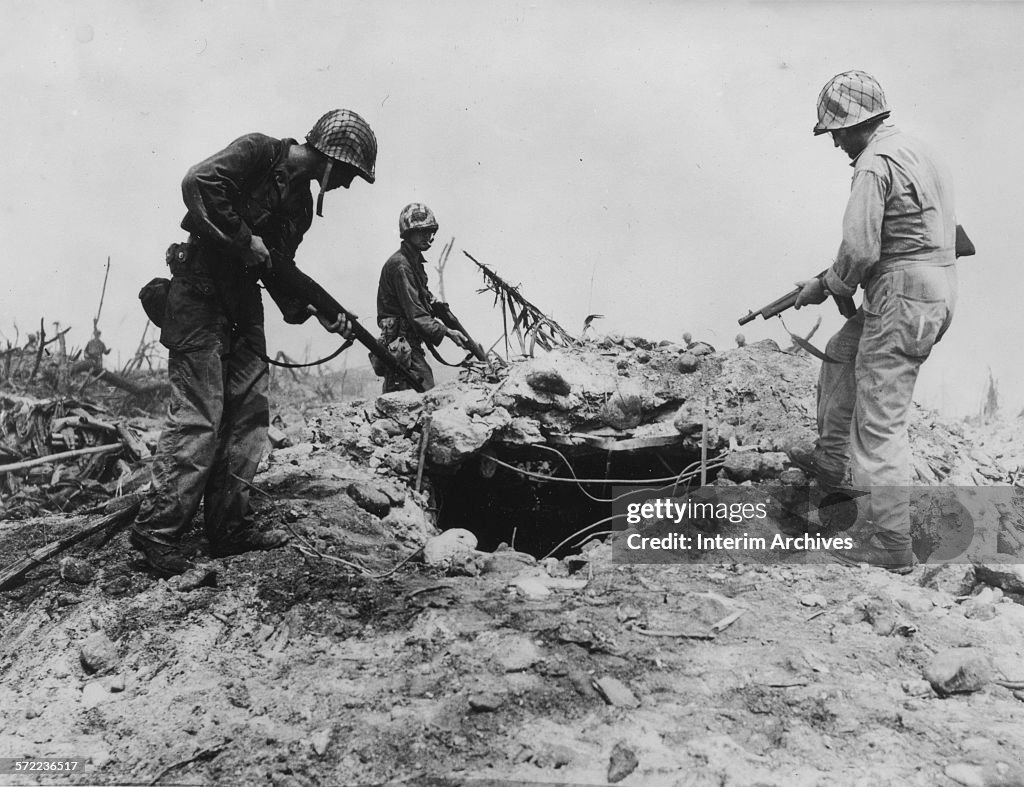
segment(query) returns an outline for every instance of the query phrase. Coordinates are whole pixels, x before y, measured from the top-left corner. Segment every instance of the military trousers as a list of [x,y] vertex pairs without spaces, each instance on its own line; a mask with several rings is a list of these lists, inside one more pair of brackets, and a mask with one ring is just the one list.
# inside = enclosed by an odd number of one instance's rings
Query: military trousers
[[172,390],[169,416],[159,441],[155,467],[155,488],[145,501],[133,527],[142,534],[157,541],[173,542],[187,531],[202,501],[205,532],[211,542],[226,542],[236,533],[251,525],[248,482],[252,481],[267,440],[269,413],[265,336],[261,318],[240,324],[231,322],[218,302],[185,279],[173,278],[161,340],[169,349],[168,374]]
[[911,263],[881,272],[867,284],[862,306],[830,340],[825,351],[836,363],[822,363],[817,392],[818,446],[826,465],[850,469],[853,487],[871,493],[862,498],[863,517],[887,548],[904,549],[911,544],[909,503],[912,466],[907,425],[919,370],[952,321],[957,299],[956,267]]

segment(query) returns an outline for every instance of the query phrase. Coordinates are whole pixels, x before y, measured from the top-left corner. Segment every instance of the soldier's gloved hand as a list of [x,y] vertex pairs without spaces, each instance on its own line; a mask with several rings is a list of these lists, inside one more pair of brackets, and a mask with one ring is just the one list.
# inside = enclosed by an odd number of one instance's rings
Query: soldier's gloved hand
[[469,341],[465,334],[458,330],[449,328],[445,330],[448,338],[449,338],[460,347],[464,349],[467,349]]
[[815,305],[824,302],[828,296],[825,290],[821,279],[817,278],[801,281],[795,283],[801,290],[796,299],[794,306],[795,309],[799,309],[803,306],[808,305]]
[[246,270],[255,270],[261,273],[272,269],[271,255],[262,238],[256,235],[251,235],[249,251],[245,261]]
[[334,321],[320,313],[314,306],[310,305],[307,308],[310,313],[316,316],[318,320],[326,331],[340,335],[346,339],[352,339],[352,328],[348,316],[344,313],[339,313]]

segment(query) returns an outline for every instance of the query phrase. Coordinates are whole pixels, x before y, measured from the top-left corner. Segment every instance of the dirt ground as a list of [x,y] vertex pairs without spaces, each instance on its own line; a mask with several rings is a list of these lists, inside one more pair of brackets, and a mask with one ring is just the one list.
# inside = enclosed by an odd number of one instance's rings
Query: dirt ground
[[[211,561],[199,536],[190,541],[208,572],[195,588],[150,576],[120,532],[107,541],[95,537],[66,552],[92,573],[84,583],[55,558],[0,595],[0,757],[78,760],[72,774],[0,774],[0,784],[437,785],[574,784],[677,785],[1024,785],[1024,608],[1019,599],[978,582],[970,566],[919,567],[909,576],[823,565],[616,565],[609,545],[591,542],[575,557],[540,565],[510,552],[494,553],[478,576],[456,576],[411,557],[427,533],[411,496],[384,520],[360,508],[345,490],[369,471],[317,445],[282,450],[256,479],[259,521],[293,530],[292,543],[280,550]],[[81,518],[0,522],[0,553],[9,561],[82,525]],[[982,654],[986,667],[961,669],[959,691],[939,695],[924,676],[936,659]],[[519,582],[525,568],[544,588]]]

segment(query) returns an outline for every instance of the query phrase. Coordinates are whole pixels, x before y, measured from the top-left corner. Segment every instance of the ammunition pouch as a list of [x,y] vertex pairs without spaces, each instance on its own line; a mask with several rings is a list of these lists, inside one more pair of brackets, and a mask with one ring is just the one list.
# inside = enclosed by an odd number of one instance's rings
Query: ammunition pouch
[[150,321],[159,328],[162,328],[165,316],[170,286],[170,280],[158,276],[149,282],[139,291],[139,298],[146,314]]
[[[379,339],[379,344],[385,347],[399,365],[405,369],[410,369],[412,360],[412,348],[408,340],[402,331],[404,321],[399,318],[389,317],[379,318],[378,322],[381,332]],[[370,352],[369,360],[375,374],[380,377],[384,377],[389,373],[390,369],[388,365],[374,354]]]

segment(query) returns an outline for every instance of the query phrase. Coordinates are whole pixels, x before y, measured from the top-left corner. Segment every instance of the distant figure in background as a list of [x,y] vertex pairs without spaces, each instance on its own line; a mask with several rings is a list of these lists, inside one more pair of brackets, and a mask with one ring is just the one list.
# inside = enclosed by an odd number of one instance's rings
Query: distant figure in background
[[160,439],[156,465],[157,489],[146,499],[130,533],[130,541],[153,569],[163,574],[181,573],[192,565],[180,544],[202,500],[204,507],[204,525],[212,556],[222,556],[283,546],[288,537],[283,530],[259,530],[250,515],[249,486],[267,440],[268,418],[266,346],[260,281],[289,323],[302,323],[314,314],[326,330],[347,336],[350,328],[339,304],[325,290],[296,267],[293,257],[313,219],[314,204],[309,185],[319,183],[316,213],[321,216],[324,192],[349,187],[356,175],[373,184],[377,146],[371,127],[356,113],[341,108],[322,115],[302,143],[256,133],[244,135],[188,171],[181,186],[187,211],[181,226],[191,234],[188,243],[175,244],[167,251],[172,277],[161,324],[161,343],[169,349],[168,374],[172,387],[171,414]]
[[84,350],[85,361],[86,360],[92,363],[93,367],[97,372],[103,370],[103,356],[110,354],[110,350],[101,339],[101,332],[98,328],[94,327],[93,336],[87,344]]
[[[420,203],[411,203],[403,208],[399,218],[400,248],[385,262],[380,275],[377,297],[377,321],[381,331],[381,343],[390,350],[397,360],[422,380],[424,391],[434,387],[433,373],[425,358],[423,342],[435,348],[446,336],[463,349],[468,345],[467,337],[460,331],[448,327],[434,315],[435,296],[429,291],[423,252],[430,248],[438,228],[437,220],[429,207]],[[409,389],[411,384],[392,370],[374,364],[375,371],[384,377],[383,393]]]
[[825,353],[836,362],[822,364],[818,386],[818,441],[813,449],[791,448],[790,459],[828,485],[843,483],[848,464],[854,488],[870,491],[867,515],[853,532],[856,548],[832,553],[837,561],[850,564],[868,563],[901,573],[910,572],[916,560],[911,545],[909,495],[911,467],[907,422],[919,369],[951,323],[957,298],[953,185],[948,171],[926,146],[883,121],[891,114],[882,86],[866,72],[852,70],[834,76],[818,94],[816,136],[827,133],[852,161],[852,186],[843,221],[843,236],[835,263],[820,277],[801,282],[795,308],[823,302],[829,295],[852,296],[860,286],[865,293],[861,307],[829,341]]

